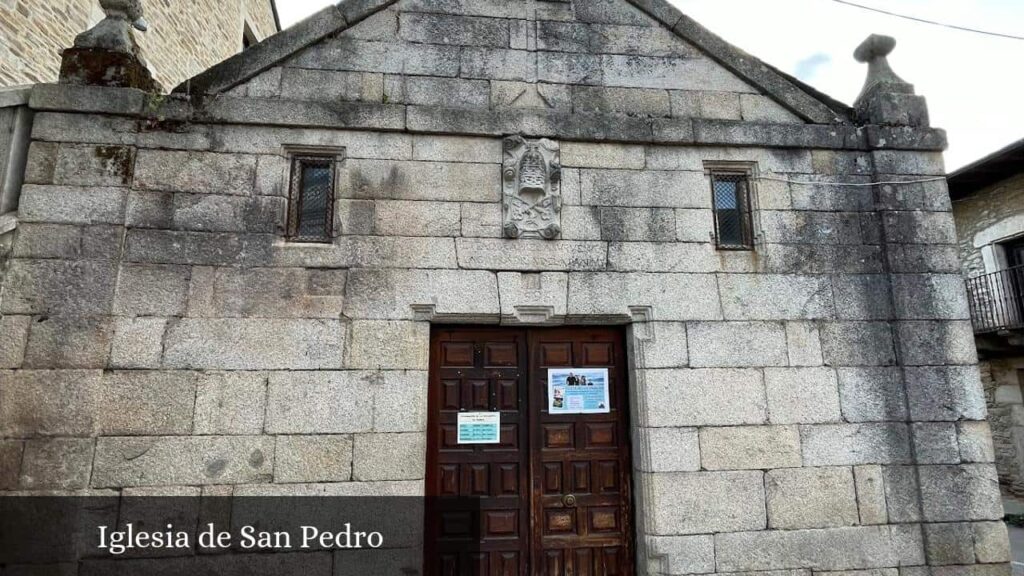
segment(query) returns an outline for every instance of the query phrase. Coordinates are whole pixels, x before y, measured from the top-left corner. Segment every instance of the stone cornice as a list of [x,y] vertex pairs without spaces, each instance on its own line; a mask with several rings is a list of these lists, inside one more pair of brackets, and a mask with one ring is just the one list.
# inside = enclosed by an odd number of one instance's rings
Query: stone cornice
[[769,124],[693,118],[639,118],[610,114],[588,114],[526,109],[480,110],[349,102],[331,103],[218,96],[194,107],[185,96],[156,96],[130,89],[83,87],[47,84],[33,88],[30,106],[35,110],[119,115],[175,123],[229,124],[332,129],[355,129],[399,132],[497,136],[520,134],[530,137],[550,137],[569,140],[659,144],[678,144],[854,150],[894,149],[903,150],[940,151],[947,147],[944,130],[928,128],[872,126],[793,124]]

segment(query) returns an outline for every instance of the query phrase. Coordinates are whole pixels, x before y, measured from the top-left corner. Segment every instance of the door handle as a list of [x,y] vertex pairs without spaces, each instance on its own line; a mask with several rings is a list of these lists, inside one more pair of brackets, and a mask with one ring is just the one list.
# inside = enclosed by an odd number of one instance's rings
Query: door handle
[[563,497],[562,502],[565,507],[571,508],[576,506],[577,500],[576,496],[572,494],[568,494]]

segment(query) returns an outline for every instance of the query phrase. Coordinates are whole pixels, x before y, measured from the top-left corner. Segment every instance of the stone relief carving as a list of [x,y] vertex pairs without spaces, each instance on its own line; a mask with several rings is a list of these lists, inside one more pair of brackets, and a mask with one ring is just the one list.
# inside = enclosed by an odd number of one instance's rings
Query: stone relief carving
[[555,239],[561,232],[561,212],[562,208],[560,155],[558,143],[547,139],[528,140],[520,136],[512,136],[504,140],[503,187],[503,227],[506,238],[532,238]]

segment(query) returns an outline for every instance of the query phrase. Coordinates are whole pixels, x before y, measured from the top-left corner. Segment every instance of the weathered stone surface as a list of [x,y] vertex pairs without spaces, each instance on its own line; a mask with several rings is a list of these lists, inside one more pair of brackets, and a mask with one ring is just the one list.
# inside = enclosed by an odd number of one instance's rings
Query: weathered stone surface
[[915,421],[938,421],[983,420],[987,413],[984,395],[981,386],[978,368],[974,366],[949,366],[947,367],[910,367],[905,370],[907,391],[911,419]]
[[572,86],[572,106],[578,112],[603,113],[611,113],[658,117],[668,117],[671,112],[671,102],[668,91],[657,89],[646,89],[618,88],[587,86]]
[[352,439],[348,436],[277,436],[274,466],[274,482],[279,483],[304,482],[345,482],[350,480],[352,475]]
[[31,325],[23,365],[27,368],[103,368],[107,366],[113,332],[113,322],[111,318],[53,316],[55,317],[42,317]]
[[758,426],[752,427],[703,428],[700,431],[700,448],[702,468],[708,470],[732,470],[800,467],[800,436],[797,427]]
[[537,53],[528,51],[490,48],[481,48],[469,47],[461,49],[461,59],[458,63],[461,76],[465,78],[473,78],[530,82],[536,82],[538,78]]
[[922,466],[919,470],[922,510],[926,522],[951,522],[981,520],[997,520],[1002,518],[1003,512],[996,471],[993,465],[985,464],[966,464],[957,466]]
[[429,324],[421,322],[387,321],[352,321],[346,364],[347,368],[380,370],[387,369],[427,370],[429,366]]
[[68,184],[73,183],[86,186],[127,186],[131,180],[135,152],[131,147],[114,145],[81,145],[62,143],[58,148],[53,176],[55,184]]
[[315,320],[192,319],[186,318],[169,323],[165,339],[164,362],[166,367],[184,369],[233,369],[237,370],[284,369],[328,369],[341,367],[345,337],[339,321]]
[[871,464],[891,464],[908,463],[911,459],[911,453],[908,427],[904,424],[839,424],[835,425],[809,425],[800,427],[804,466],[841,466]]
[[373,378],[371,373],[363,372],[284,372],[270,373],[265,427],[268,433],[285,434],[341,434],[371,431],[373,422]]
[[[496,318],[499,312],[497,280],[494,273],[482,271],[446,270],[367,270],[354,270],[349,273],[348,297],[345,308],[346,317],[360,319],[414,319],[416,315],[413,305],[432,305],[436,314],[464,318]],[[562,296],[563,302],[565,297],[563,287]]]
[[648,242],[670,242],[674,240],[676,235],[674,210],[663,208],[658,209],[646,208],[619,208],[601,207],[598,212],[601,234],[601,239],[611,241]]
[[340,196],[361,199],[384,199],[497,202],[501,193],[500,164],[443,163],[439,162],[391,162],[350,160],[346,162],[349,183],[340,190]]
[[20,467],[22,462],[24,443],[17,440],[4,440],[0,442],[0,489],[5,490],[14,490],[18,488]]
[[838,373],[840,394],[843,417],[850,422],[906,421],[907,417],[907,409],[902,374],[897,368],[876,367],[865,368],[839,368]]
[[[355,436],[352,477],[356,481],[409,480],[423,479],[425,471],[425,435],[421,433],[402,433],[400,434],[359,434]],[[381,458],[381,454],[389,454],[390,458]]]
[[820,530],[774,531],[727,533],[715,535],[717,570],[726,572],[804,568],[823,570],[848,570],[892,567],[904,563],[910,564],[923,562],[923,554],[918,553],[919,559],[909,556],[888,526],[839,528]]
[[926,539],[926,557],[930,565],[939,566],[957,564],[973,564],[975,560],[972,526],[968,523],[950,523],[946,524],[927,524],[923,526]]
[[92,487],[162,486],[167,485],[213,485],[267,482],[272,478],[274,454],[274,439],[270,437],[244,436],[216,437],[190,437],[168,436],[164,437],[114,437],[100,438],[97,442],[92,481]]
[[502,160],[502,140],[497,138],[488,138],[453,136],[416,135],[412,141],[412,159],[422,161],[451,162],[488,163],[500,164]]
[[555,318],[565,318],[567,311],[568,274],[550,272],[544,273],[526,273],[504,272],[498,274],[499,296],[502,318],[510,321],[526,323],[543,323]]
[[957,438],[956,425],[951,422],[918,422],[912,424],[912,434],[915,459],[922,464],[956,464],[960,462],[959,449]]
[[647,328],[653,332],[653,338],[643,341],[642,346],[634,349],[634,363],[643,368],[682,368],[688,366],[688,356],[686,332],[686,327],[685,323],[667,322],[654,322],[646,324]]
[[970,319],[966,293],[963,278],[959,275],[936,275],[894,275],[892,281],[893,292],[897,317],[903,319],[916,319],[935,320],[939,319],[956,320]]
[[460,267],[472,269],[547,271],[600,270],[605,268],[607,256],[607,245],[602,242],[576,242],[566,241],[554,243],[542,240],[523,240],[475,238],[459,238],[456,242]]
[[810,322],[786,322],[786,336],[790,366],[805,366],[810,367],[823,365],[823,358],[820,334],[817,324]]
[[[570,316],[612,317],[619,318],[630,315],[629,307],[652,307],[657,319],[665,321],[712,320],[720,318],[718,296],[713,277],[708,275],[663,274],[575,273],[569,275],[569,289],[568,304]],[[691,356],[694,349],[691,343]]]
[[827,318],[833,316],[832,287],[828,278],[812,276],[757,275],[729,274],[718,277],[726,320],[791,320]]
[[678,170],[696,172],[701,176],[702,192],[709,188],[704,166],[705,162],[756,162],[763,171],[777,173],[808,174],[814,173],[810,151],[794,149],[701,147],[687,146],[653,146],[648,148],[648,169],[659,170]]
[[398,85],[388,89],[388,102],[402,102],[414,105],[437,106],[460,108],[487,108],[491,97],[491,88],[487,81],[449,78],[404,76],[400,78]]
[[241,258],[242,244],[241,238],[236,234],[162,230],[128,229],[125,242],[125,261],[153,264],[226,265],[236,265]]
[[373,389],[373,432],[422,432],[426,430],[427,422],[428,371],[403,370],[401,371],[383,371],[372,375]]
[[652,535],[682,535],[764,529],[766,523],[764,499],[763,473],[758,471],[743,471],[739,472],[705,472],[656,474],[649,476],[651,502],[649,519]]
[[769,415],[769,420],[775,424],[802,424],[836,422],[841,420],[838,383],[835,371],[829,368],[766,368],[765,378]]
[[217,154],[198,152],[143,150],[137,155],[134,184],[137,189],[198,193],[238,195],[248,195],[252,193],[256,170],[256,157],[233,154]]
[[694,273],[707,273],[719,271],[723,266],[723,261],[710,245],[706,244],[667,242],[611,242],[608,250],[609,270],[631,272]]
[[120,269],[114,303],[114,313],[119,315],[134,316],[182,316],[185,310],[185,302],[189,287],[190,269],[182,266],[163,266],[123,264]]
[[688,330],[691,367],[740,367],[785,366],[788,362],[784,328],[781,323],[739,322],[720,323],[701,322],[690,324]]
[[874,525],[887,523],[888,519],[884,481],[881,467],[876,465],[868,465],[866,466],[857,466],[853,468],[855,480],[857,501],[861,525]]
[[826,528],[858,525],[859,519],[854,480],[850,467],[800,468],[768,471],[765,480],[769,527],[776,529]]
[[500,203],[462,203],[461,208],[461,236],[469,237],[499,238],[503,236],[502,207]]
[[273,96],[279,95],[286,99],[324,101],[350,101],[383,102],[384,80],[382,74],[314,70],[285,67],[280,69],[280,90],[266,90],[260,96]]
[[704,243],[710,241],[714,230],[714,215],[711,210],[697,209],[676,209],[676,217],[677,241],[684,242]]
[[906,364],[919,366],[952,364],[971,365],[977,362],[977,349],[974,342],[973,328],[969,321],[904,321],[895,324],[900,357]]
[[895,364],[895,354],[891,326],[886,323],[858,322],[833,322],[824,324],[821,331],[823,351],[826,363],[833,366],[880,366]]
[[567,167],[578,167],[614,169],[643,169],[645,164],[645,150],[644,146],[600,143],[566,142],[561,144],[561,157],[563,165]]
[[208,372],[199,376],[196,385],[195,411],[193,433],[203,435],[234,435],[259,434],[264,428],[264,417],[267,412],[267,376],[261,373],[243,372]]
[[979,563],[1003,563],[1011,561],[1011,552],[1008,537],[1007,525],[1001,521],[994,522],[980,522],[972,524],[974,545],[974,552]]
[[648,408],[645,426],[723,426],[747,424],[763,424],[767,421],[764,385],[760,372],[753,370],[645,370],[641,390]]
[[31,316],[21,316],[5,315],[0,320],[0,368],[5,369],[19,368],[24,360],[29,328],[32,320]]
[[709,573],[714,571],[714,544],[713,537],[709,535],[699,536],[648,536],[644,540],[650,557],[648,561],[656,566],[660,566],[657,573],[675,575]]
[[13,260],[5,276],[4,295],[0,309],[5,314],[102,314],[109,313],[113,298],[114,286],[116,279],[116,267],[110,263],[97,261]]
[[163,318],[118,318],[115,323],[109,363],[112,368],[134,369],[159,368],[163,350],[163,337],[168,320]]
[[959,451],[961,461],[971,463],[990,463],[995,461],[995,454],[990,426],[988,422],[976,422],[962,421],[957,423]]
[[950,214],[945,212],[933,212],[907,211],[905,212],[888,212],[883,215],[884,232],[888,241],[901,244],[956,244],[955,224]]
[[126,201],[126,193],[124,189],[103,187],[59,186],[45,186],[27,185],[23,187],[18,209],[19,218],[27,222],[44,222],[78,224],[121,224],[124,220]]
[[635,452],[639,469],[646,472],[679,472],[696,471],[700,469],[700,449],[697,428],[640,428],[637,435]]
[[379,201],[373,205],[373,229],[376,234],[388,236],[459,236],[461,231],[461,207],[458,203],[445,202]]
[[581,169],[582,202],[586,205],[687,208],[710,208],[711,197],[706,188],[707,180],[702,172],[669,172],[652,170],[649,165],[647,170],[603,170]]
[[70,490],[87,488],[92,467],[94,439],[55,438],[49,439],[30,440],[25,443],[23,460],[21,462],[20,487],[24,489],[37,490]]
[[568,112],[573,108],[569,86],[560,84],[542,84],[514,81],[495,80],[490,82],[491,88],[491,109],[521,109],[548,110],[562,110]]
[[888,277],[884,275],[839,275],[832,278],[837,318],[845,320],[887,320],[893,317],[892,299]]
[[188,312],[188,316],[214,318],[338,318],[342,312],[346,287],[347,272],[343,270],[315,270],[288,268],[253,268],[247,269],[194,267],[192,273]]
[[864,244],[859,219],[848,214],[800,211],[765,211],[760,214],[761,230],[766,242],[773,243],[830,245],[830,244],[851,245]]

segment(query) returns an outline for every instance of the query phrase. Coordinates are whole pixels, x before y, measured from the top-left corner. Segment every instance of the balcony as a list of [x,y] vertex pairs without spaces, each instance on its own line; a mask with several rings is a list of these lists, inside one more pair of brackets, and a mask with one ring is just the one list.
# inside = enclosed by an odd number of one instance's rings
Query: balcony
[[970,310],[975,333],[979,335],[1001,333],[1024,329],[1024,265],[1011,268],[967,280]]

